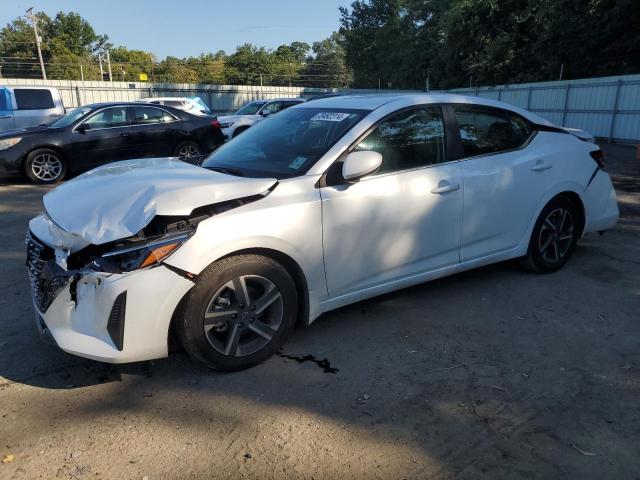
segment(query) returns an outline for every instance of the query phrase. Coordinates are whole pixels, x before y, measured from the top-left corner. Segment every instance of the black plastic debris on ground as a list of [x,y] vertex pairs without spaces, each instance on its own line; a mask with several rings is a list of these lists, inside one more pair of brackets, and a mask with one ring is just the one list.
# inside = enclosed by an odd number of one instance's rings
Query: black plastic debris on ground
[[329,373],[336,374],[340,369],[331,367],[329,360],[327,358],[320,360],[314,356],[310,354],[287,354],[282,352],[278,352],[278,356],[288,359],[293,360],[299,363],[311,362],[322,368],[324,373]]

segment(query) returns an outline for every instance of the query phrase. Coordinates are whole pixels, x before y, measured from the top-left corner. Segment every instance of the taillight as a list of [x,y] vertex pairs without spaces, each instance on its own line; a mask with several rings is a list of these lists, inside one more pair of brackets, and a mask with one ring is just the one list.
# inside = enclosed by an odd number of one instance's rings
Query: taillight
[[212,120],[211,123],[211,125],[217,128],[221,128],[221,126],[218,120]]
[[598,149],[590,152],[591,157],[594,159],[600,168],[604,168],[605,165],[604,160],[604,153],[602,150]]

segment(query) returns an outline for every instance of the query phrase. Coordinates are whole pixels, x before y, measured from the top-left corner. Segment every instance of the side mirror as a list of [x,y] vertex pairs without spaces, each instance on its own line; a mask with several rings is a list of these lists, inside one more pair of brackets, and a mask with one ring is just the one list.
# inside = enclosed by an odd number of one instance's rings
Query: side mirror
[[80,133],[84,133],[92,127],[90,125],[86,123],[79,124],[77,128],[76,126],[76,131]]
[[348,182],[352,183],[359,180],[362,177],[376,171],[381,166],[383,158],[380,153],[373,151],[357,151],[349,153],[344,162],[342,168],[342,177]]

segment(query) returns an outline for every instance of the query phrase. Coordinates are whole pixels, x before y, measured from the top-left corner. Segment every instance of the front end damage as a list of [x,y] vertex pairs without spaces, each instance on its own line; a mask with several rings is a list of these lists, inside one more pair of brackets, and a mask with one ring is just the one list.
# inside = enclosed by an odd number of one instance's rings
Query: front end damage
[[31,220],[26,238],[27,252],[27,268],[38,328],[44,337],[51,337],[60,348],[69,353],[109,363],[121,363],[146,360],[168,356],[168,335],[171,319],[180,301],[194,284],[195,275],[164,264],[163,260],[188,241],[195,232],[199,223],[211,217],[260,199],[272,190],[261,193],[194,208],[188,215],[155,215],[136,233],[121,239],[91,243],[86,238],[62,228],[46,213]]

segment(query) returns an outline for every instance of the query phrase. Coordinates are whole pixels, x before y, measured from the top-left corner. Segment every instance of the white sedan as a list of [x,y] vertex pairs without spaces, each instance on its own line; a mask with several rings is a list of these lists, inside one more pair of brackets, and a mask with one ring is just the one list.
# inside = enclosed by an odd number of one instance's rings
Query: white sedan
[[58,187],[43,197],[46,213],[30,221],[27,262],[38,326],[67,352],[107,362],[132,362],[167,356],[170,332],[175,331],[190,356],[213,369],[238,370],[262,362],[280,348],[296,322],[309,325],[324,312],[384,293],[487,264],[517,258],[534,272],[549,273],[565,265],[583,234],[611,229],[619,218],[615,194],[599,148],[526,111],[499,102],[448,94],[380,94],[336,97],[300,104],[260,123],[213,153],[200,168],[174,159],[127,161],[100,167]]
[[288,108],[299,104],[305,101],[303,98],[276,98],[278,99],[260,100],[253,101],[245,105],[231,115],[221,116],[218,117],[221,127],[222,132],[226,139],[230,139],[240,134],[260,121],[272,115]]

